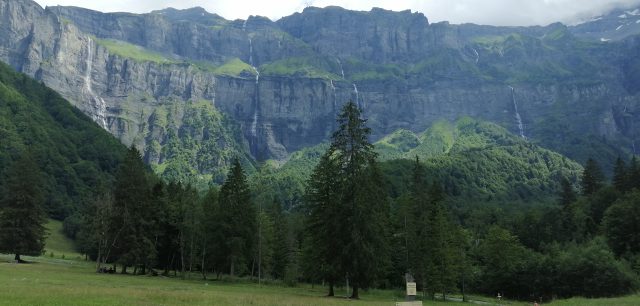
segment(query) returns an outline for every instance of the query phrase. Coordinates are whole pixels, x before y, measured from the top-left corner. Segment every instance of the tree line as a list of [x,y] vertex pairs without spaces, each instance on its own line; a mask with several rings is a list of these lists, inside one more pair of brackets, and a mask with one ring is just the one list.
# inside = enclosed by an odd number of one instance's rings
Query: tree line
[[[225,182],[218,188],[213,187],[201,195],[194,187],[177,182],[166,183],[149,172],[136,148],[130,147],[122,161],[113,186],[105,184],[88,202],[77,235],[79,249],[96,261],[96,268],[109,264],[119,265],[121,273],[147,274],[152,273],[185,277],[193,272],[201,273],[203,278],[229,275],[230,280],[240,277],[279,280],[292,285],[298,282],[327,283],[329,295],[335,295],[335,286],[349,286],[352,298],[358,298],[360,290],[404,287],[406,272],[413,275],[424,298],[456,292],[500,295],[516,299],[618,296],[639,289],[640,255],[637,224],[640,220],[638,181],[640,168],[634,156],[627,165],[622,158],[616,163],[612,184],[608,185],[598,164],[590,158],[585,165],[578,189],[566,178],[559,179],[560,191],[556,203],[517,212],[506,212],[499,207],[479,205],[462,213],[451,212],[445,185],[430,177],[420,158],[414,158],[408,190],[396,198],[390,196],[368,135],[370,131],[355,104],[351,102],[344,106],[337,120],[339,127],[308,179],[301,205],[285,209],[275,190],[279,185],[270,174],[271,168],[264,162],[258,162],[257,173],[249,181],[238,158],[233,161]],[[1,217],[10,215],[5,208],[15,204],[11,197],[5,197]],[[0,221],[2,245],[6,247],[9,235]],[[15,249],[4,248],[2,252],[11,252]]]

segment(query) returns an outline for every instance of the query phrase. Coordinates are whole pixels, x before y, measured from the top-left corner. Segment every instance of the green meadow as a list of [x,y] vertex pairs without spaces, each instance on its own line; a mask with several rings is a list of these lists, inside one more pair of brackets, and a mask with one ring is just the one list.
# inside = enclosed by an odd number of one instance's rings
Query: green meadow
[[[403,297],[398,297],[403,291],[388,291],[376,290],[366,291],[361,294],[361,301],[348,301],[343,298],[329,298],[324,296],[327,290],[319,285],[301,284],[295,288],[274,284],[260,285],[246,279],[242,279],[235,282],[203,280],[194,274],[190,279],[169,278],[95,273],[93,268],[44,263],[10,264],[4,260],[0,265],[0,299],[2,305],[394,305],[396,301],[402,301]],[[433,301],[424,305],[437,305],[445,303]],[[343,292],[345,288],[337,288],[336,294]]]

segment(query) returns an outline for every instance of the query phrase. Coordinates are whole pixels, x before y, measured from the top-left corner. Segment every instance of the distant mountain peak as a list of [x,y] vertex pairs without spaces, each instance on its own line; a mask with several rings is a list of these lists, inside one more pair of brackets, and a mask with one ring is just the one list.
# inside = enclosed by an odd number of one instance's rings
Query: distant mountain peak
[[607,13],[598,16],[594,16],[585,21],[570,25],[569,29],[576,37],[585,38],[602,41],[621,40],[627,37],[640,34],[640,7],[634,8],[616,8]]

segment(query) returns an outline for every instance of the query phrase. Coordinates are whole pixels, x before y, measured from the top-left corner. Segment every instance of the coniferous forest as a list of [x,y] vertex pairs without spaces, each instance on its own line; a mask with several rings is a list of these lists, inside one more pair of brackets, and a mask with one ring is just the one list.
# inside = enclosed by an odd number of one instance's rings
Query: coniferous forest
[[[367,139],[370,131],[355,102],[346,103],[337,117],[337,128],[330,141],[291,155],[290,161],[278,168],[268,161],[235,158],[222,185],[197,190],[193,182],[167,182],[152,173],[136,147],[126,148],[53,91],[2,64],[0,75],[0,252],[27,255],[42,252],[43,216],[64,220],[66,234],[76,240],[78,250],[96,262],[96,268],[115,265],[122,274],[158,274],[181,277],[199,272],[203,278],[250,278],[256,281],[276,280],[292,286],[300,282],[328,284],[328,295],[335,295],[334,287],[349,284],[354,299],[360,291],[372,288],[404,288],[406,272],[415,276],[419,291],[431,297],[453,293],[501,294],[514,299],[621,296],[640,289],[640,165],[636,157],[619,157],[613,169],[603,169],[591,158],[581,165],[520,138],[491,123],[464,118],[455,124],[456,142],[439,137],[437,125],[427,133],[432,139],[403,151],[384,143],[373,144]],[[33,215],[29,236],[16,243],[17,216]],[[42,179],[38,184],[24,183],[30,177]],[[398,145],[406,134],[386,143]],[[610,179],[602,173],[613,173]]]

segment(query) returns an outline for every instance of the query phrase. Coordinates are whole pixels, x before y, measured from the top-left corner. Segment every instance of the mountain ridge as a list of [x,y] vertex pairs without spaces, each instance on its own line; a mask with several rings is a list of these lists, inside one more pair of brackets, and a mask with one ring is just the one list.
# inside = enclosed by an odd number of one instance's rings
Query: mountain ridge
[[[569,133],[578,134],[588,132],[606,138],[614,152],[628,157],[640,132],[637,125],[638,98],[634,89],[636,70],[634,60],[636,40],[606,43],[575,38],[563,25],[523,28],[452,25],[445,22],[430,24],[425,16],[417,13],[388,11],[354,12],[338,8],[313,8],[273,22],[261,17],[230,21],[224,25],[209,26],[187,21],[176,21],[160,14],[103,13],[66,7],[38,8],[33,3],[17,0],[1,0],[4,31],[0,31],[0,58],[16,69],[45,82],[85,112],[97,118],[103,110],[107,129],[127,144],[135,143],[150,161],[148,146],[155,141],[162,146],[165,139],[152,136],[135,138],[145,129],[158,102],[169,99],[184,105],[189,101],[209,100],[216,111],[232,116],[245,139],[232,147],[235,152],[249,151],[254,159],[260,155],[282,162],[290,153],[326,140],[335,128],[334,115],[346,101],[353,100],[361,107],[373,130],[372,139],[378,140],[400,129],[422,131],[438,120],[454,121],[464,116],[495,122],[515,133],[522,133],[529,139],[545,145],[575,147],[571,142],[538,140],[548,117],[561,116]],[[334,29],[335,21],[356,15],[358,22],[347,20],[343,28]],[[192,162],[189,167],[200,173],[213,169]],[[144,56],[136,59],[131,53],[141,49]],[[89,84],[95,96],[82,91]],[[152,61],[153,51],[162,56]]]

